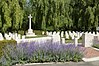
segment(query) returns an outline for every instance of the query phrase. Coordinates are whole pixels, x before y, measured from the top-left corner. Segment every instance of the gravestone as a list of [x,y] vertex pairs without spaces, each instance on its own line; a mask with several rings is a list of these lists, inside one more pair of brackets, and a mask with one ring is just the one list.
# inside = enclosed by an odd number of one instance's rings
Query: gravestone
[[9,35],[12,39],[13,36],[11,32],[9,32]]
[[51,37],[53,35],[51,31],[50,33]]
[[77,37],[79,40],[80,36],[80,32],[77,32]]
[[53,35],[56,35],[56,31],[55,32],[54,30]]
[[50,32],[46,31],[46,35],[49,35],[49,33]]
[[21,39],[21,34],[18,34],[18,39]]
[[89,34],[92,34],[90,31]]
[[42,35],[44,35],[44,33],[46,32],[42,31]]
[[72,38],[70,39],[74,39],[74,34],[70,31],[69,32],[69,36]]
[[92,47],[92,46],[94,42],[93,39],[94,41],[94,35],[86,33],[82,35],[82,45],[85,47]]
[[58,30],[57,35],[60,35],[60,32]]
[[25,35],[24,36],[23,34],[22,39],[25,39]]
[[12,39],[16,40],[15,39],[15,33],[12,34]]
[[58,34],[52,36],[52,42],[55,43],[60,43],[60,35],[56,35]]
[[52,32],[50,32],[49,31],[48,36],[52,36]]
[[16,32],[15,34],[15,40],[19,39],[18,38],[18,34]]
[[5,32],[4,36],[6,40],[11,40],[11,37],[6,33]]
[[0,32],[0,41],[4,40],[3,36]]
[[77,36],[77,32],[74,32],[73,30],[73,35],[76,36]]
[[82,37],[83,33],[84,32],[80,32],[79,37]]
[[61,35],[61,37],[64,37],[64,32],[62,30]]
[[62,42],[62,44],[65,44],[65,38],[61,38]]
[[94,36],[94,43],[92,44],[99,44],[99,36]]
[[69,35],[67,31],[65,31],[65,35],[66,39],[69,39]]
[[74,40],[74,45],[77,46],[78,46],[78,37],[75,37]]

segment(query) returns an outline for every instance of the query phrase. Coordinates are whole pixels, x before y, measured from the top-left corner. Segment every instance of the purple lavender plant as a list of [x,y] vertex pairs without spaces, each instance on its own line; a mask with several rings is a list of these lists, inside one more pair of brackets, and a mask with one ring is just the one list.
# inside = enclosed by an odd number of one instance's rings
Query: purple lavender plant
[[[57,61],[61,62],[72,61],[77,61],[81,60],[82,56],[82,52],[80,51],[83,50],[79,47],[75,47],[73,44],[65,45],[66,44],[53,43],[49,41],[45,42],[39,42],[41,43],[35,42],[25,42],[27,43],[21,42],[23,43],[18,44],[14,47],[15,46],[7,46],[5,50],[4,49],[4,54],[3,58],[5,58],[5,60],[10,62],[11,64],[9,65],[13,64],[18,63],[23,63],[38,62],[59,62]],[[16,62],[13,62],[14,61]]]

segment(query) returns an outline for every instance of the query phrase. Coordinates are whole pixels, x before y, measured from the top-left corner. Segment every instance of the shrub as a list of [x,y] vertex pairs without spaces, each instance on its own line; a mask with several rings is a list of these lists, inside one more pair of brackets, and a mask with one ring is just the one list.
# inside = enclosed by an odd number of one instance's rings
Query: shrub
[[34,30],[34,33],[37,35],[42,35],[42,31],[40,30]]
[[1,57],[3,54],[3,53],[2,49],[8,45],[10,44],[11,45],[15,45],[16,43],[16,41],[14,40],[2,40],[4,41],[0,41],[0,59]]
[[66,45],[57,43],[45,42],[38,43],[34,42],[29,42],[31,43],[22,43],[18,45],[14,46],[9,45],[5,48],[7,49],[4,49],[4,56],[2,56],[1,61],[2,64],[4,65],[8,65],[10,66],[17,63],[19,64],[22,63],[20,64],[29,63],[36,63],[51,62],[63,62],[70,61],[74,61],[76,62],[81,61],[81,60],[83,56],[81,49],[82,50],[80,47],[76,47],[73,45]]

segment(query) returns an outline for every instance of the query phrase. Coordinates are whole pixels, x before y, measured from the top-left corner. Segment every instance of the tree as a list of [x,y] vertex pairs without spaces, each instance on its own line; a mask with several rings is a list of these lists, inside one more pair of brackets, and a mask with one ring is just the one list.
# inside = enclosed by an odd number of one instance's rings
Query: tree
[[8,30],[9,31],[10,29],[10,31],[14,30],[18,30],[21,26],[22,25],[23,17],[24,13],[23,15],[24,11],[23,10],[24,5],[23,7],[24,4],[22,4],[26,1],[24,0],[2,0],[0,3],[1,3],[0,7],[0,11],[1,15],[0,13],[1,17],[1,21],[0,24],[2,24],[2,32],[6,32]]

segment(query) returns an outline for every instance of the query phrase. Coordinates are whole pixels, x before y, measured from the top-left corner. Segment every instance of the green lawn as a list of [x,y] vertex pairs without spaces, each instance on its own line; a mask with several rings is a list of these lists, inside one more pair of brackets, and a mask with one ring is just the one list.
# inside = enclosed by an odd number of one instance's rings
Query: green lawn
[[[72,40],[68,39],[67,38],[66,43],[72,43],[75,42],[71,39]],[[78,43],[81,43],[82,41],[82,39],[80,39],[79,38]]]
[[25,38],[38,38],[43,37],[47,37],[47,35],[36,35],[38,36],[28,37]]

